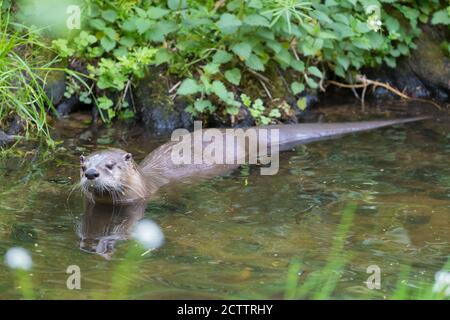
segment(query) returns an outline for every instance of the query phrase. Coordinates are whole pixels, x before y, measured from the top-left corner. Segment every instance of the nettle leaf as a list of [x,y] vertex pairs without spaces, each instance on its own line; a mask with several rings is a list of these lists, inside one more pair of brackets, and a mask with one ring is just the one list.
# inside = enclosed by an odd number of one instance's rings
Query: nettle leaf
[[119,42],[122,45],[128,48],[134,47],[132,46],[136,43],[135,42],[134,38],[130,37],[122,37]]
[[386,16],[384,23],[384,26],[385,24],[387,28],[390,33],[393,33],[398,31],[400,27],[400,24],[398,20],[390,16]]
[[396,60],[392,57],[387,57],[387,56],[383,59],[384,61],[389,67],[394,68],[396,67]]
[[259,57],[254,54],[251,54],[249,58],[245,61],[246,66],[256,71],[264,71],[265,69],[263,62],[261,61]]
[[241,42],[237,44],[236,44],[231,47],[231,50],[237,55],[238,55],[241,60],[245,60],[249,58],[251,54],[252,50],[252,48],[250,44],[246,42]]
[[116,44],[116,41],[112,39],[107,36],[104,36],[101,40],[100,42],[105,51],[108,52],[115,48]]
[[136,30],[135,20],[137,19],[130,18],[130,19],[125,20],[121,27],[124,30],[128,32],[131,32]]
[[245,17],[244,19],[244,23],[251,26],[263,26],[267,27],[271,25],[270,24],[269,20],[265,17],[261,15],[257,14],[252,14],[250,15]]
[[101,19],[93,19],[89,21],[89,24],[95,29],[99,30],[103,30],[106,26],[105,22]]
[[309,87],[313,89],[317,89],[318,88],[318,84],[314,79],[310,78],[306,78],[306,82]]
[[147,16],[151,19],[152,19],[156,20],[161,18],[168,14],[170,12],[169,10],[158,7],[152,7],[147,10]]
[[195,94],[201,91],[201,87],[195,80],[191,79],[185,79],[180,86],[177,91],[177,94],[182,95],[190,95]]
[[155,55],[154,62],[157,65],[161,65],[161,64],[169,62],[171,59],[171,54],[168,50],[164,48],[160,48],[156,53]]
[[304,91],[305,89],[305,88],[304,84],[300,83],[296,81],[295,81],[291,83],[291,89],[294,95],[296,95]]
[[238,68],[234,68],[230,70],[227,70],[224,75],[227,80],[228,81],[233,84],[235,85],[239,85],[240,83],[241,77],[241,73],[239,69]]
[[326,13],[323,12],[318,10],[316,10],[311,13],[311,16],[317,19],[320,23],[325,24],[323,25],[329,24],[333,22]]
[[371,47],[369,40],[366,38],[356,38],[358,39],[353,39],[352,44],[356,47],[361,49],[366,50],[370,49]]
[[225,13],[221,15],[220,19],[216,24],[220,31],[225,34],[231,34],[237,31],[237,28],[241,26],[243,24],[242,23],[235,15],[227,13]]
[[135,25],[137,30],[139,34],[143,34],[144,33],[151,27],[151,22],[147,19],[143,18],[139,18],[135,20]]
[[431,22],[433,24],[443,24],[450,25],[450,14],[448,9],[443,9],[434,13]]
[[194,102],[194,106],[195,110],[201,113],[209,109],[209,110],[213,109],[213,107],[212,103],[208,100],[197,100]]
[[117,15],[115,11],[110,9],[104,11],[102,11],[101,15],[103,19],[109,22],[113,22],[117,19]]
[[288,50],[284,48],[281,49],[275,57],[275,60],[279,62],[283,67],[289,66],[291,64],[292,58]]
[[315,55],[316,53],[322,49],[324,41],[321,39],[316,39],[309,37],[303,42],[302,43],[300,48],[305,56]]
[[209,63],[204,66],[203,69],[206,73],[211,75],[215,74],[219,72],[219,66],[221,65],[213,63]]
[[177,10],[186,9],[187,7],[187,0],[168,0],[167,3],[168,7],[172,10],[174,11]]
[[212,92],[219,97],[222,101],[227,102],[229,99],[228,91],[222,81],[218,80],[215,80],[212,84]]
[[247,6],[251,8],[260,9],[264,8],[263,7],[263,4],[261,0],[250,0],[247,2]]
[[127,56],[128,52],[127,48],[123,46],[120,46],[120,47],[114,50],[113,53],[115,57],[122,57]]
[[232,60],[233,56],[233,55],[223,50],[218,50],[213,56],[213,63],[219,64],[223,64],[227,63]]
[[337,61],[341,67],[345,70],[347,70],[350,64],[350,59],[346,56],[340,55],[337,57]]
[[303,61],[299,60],[292,59],[290,64],[293,69],[299,72],[304,72],[305,68],[305,65]]
[[267,48],[268,47],[273,50],[275,54],[278,54],[283,48],[283,47],[278,41],[274,40],[270,40],[266,41]]
[[110,38],[115,40],[116,38],[117,40],[117,34],[115,30],[109,27],[104,29],[104,33]]

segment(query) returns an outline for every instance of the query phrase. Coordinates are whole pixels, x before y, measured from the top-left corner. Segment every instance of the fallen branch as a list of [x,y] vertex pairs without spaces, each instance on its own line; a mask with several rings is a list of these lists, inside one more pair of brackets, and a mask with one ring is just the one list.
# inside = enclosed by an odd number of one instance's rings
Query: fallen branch
[[442,110],[441,106],[435,102],[431,100],[422,99],[418,98],[414,98],[410,97],[387,83],[380,82],[375,80],[368,79],[364,76],[357,76],[356,81],[360,83],[352,84],[343,83],[336,81],[332,80],[328,80],[327,82],[336,86],[344,88],[354,89],[359,88],[363,88],[363,91],[361,99],[362,106],[364,107],[364,98],[366,91],[367,87],[371,85],[375,87],[382,87],[400,97],[407,100],[427,102],[432,104],[440,110]]

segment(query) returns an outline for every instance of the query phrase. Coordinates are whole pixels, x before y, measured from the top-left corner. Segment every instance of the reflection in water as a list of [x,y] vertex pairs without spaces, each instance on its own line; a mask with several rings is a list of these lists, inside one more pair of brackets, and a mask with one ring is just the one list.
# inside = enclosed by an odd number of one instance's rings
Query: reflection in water
[[86,210],[81,222],[78,227],[78,235],[80,239],[80,247],[83,251],[97,254],[109,260],[114,252],[114,248],[116,241],[129,239],[133,228],[137,221],[144,217],[146,204],[142,202],[138,202],[124,205],[116,205],[97,203],[85,203]]

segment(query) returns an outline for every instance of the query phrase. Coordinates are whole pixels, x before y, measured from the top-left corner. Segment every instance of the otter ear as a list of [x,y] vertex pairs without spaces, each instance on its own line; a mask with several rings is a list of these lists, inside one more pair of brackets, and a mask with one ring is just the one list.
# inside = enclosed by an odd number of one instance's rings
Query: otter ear
[[80,158],[80,163],[84,163],[85,159],[85,156],[81,155]]
[[132,159],[132,154],[130,153],[126,153],[124,156],[124,160],[127,161],[133,160]]

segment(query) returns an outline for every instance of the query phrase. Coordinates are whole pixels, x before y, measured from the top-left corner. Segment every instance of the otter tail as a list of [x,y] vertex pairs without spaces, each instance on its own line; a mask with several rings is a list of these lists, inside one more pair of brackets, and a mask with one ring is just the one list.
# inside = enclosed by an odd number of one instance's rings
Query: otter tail
[[267,126],[268,129],[279,129],[279,143],[281,148],[285,150],[295,145],[308,143],[310,142],[334,138],[349,133],[359,132],[371,130],[388,126],[430,119],[432,117],[422,116],[424,117],[419,117],[400,119],[387,120],[354,122],[332,123],[311,123],[287,125],[279,125]]

